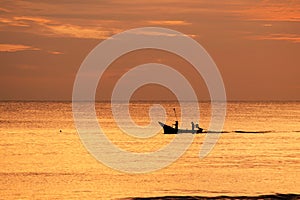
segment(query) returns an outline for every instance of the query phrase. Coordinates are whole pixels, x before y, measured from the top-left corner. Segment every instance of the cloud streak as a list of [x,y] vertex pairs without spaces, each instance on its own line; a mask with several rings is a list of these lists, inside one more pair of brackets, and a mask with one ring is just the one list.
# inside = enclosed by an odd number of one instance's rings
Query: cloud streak
[[[8,52],[10,53],[24,51],[43,51],[43,49],[32,46],[20,44],[0,44],[0,52]],[[45,51],[49,54],[56,55],[61,55],[65,53],[58,51],[54,51],[48,50],[50,51]]]
[[300,5],[298,0],[275,1],[273,1],[275,0],[263,0],[265,1],[257,2],[253,2],[252,4],[246,5],[240,9],[238,10],[233,10],[232,12],[237,14],[247,20],[257,21],[290,22],[300,22]]
[[30,46],[18,44],[0,44],[0,52],[16,52],[20,51],[33,50],[33,51],[37,50],[41,50],[42,49]]
[[281,41],[285,41],[295,43],[300,43],[300,35],[294,34],[268,34],[270,35],[265,35],[251,36],[247,37],[248,39],[257,40],[266,40]]
[[94,27],[89,26],[85,27],[86,26],[81,26],[68,23],[62,23],[58,21],[45,18],[41,17],[23,16],[16,16],[9,18],[0,18],[0,23],[4,24],[8,26],[13,26],[24,27],[23,31],[46,36],[55,37],[65,37],[78,38],[101,39],[105,39],[114,34],[122,30],[111,28],[110,29],[97,26],[92,26]]
[[161,25],[161,26],[165,25],[169,25],[174,26],[174,25],[178,26],[179,24],[179,26],[186,25],[190,25],[192,24],[185,21],[179,20],[151,20],[146,22],[149,24],[154,25]]

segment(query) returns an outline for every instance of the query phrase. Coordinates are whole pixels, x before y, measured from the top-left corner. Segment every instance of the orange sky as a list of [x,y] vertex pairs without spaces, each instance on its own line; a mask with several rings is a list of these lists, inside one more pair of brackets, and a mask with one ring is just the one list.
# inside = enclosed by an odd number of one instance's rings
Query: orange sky
[[[218,66],[223,77],[228,99],[233,100],[300,100],[300,34],[300,0],[231,0],[226,1],[212,0],[154,0],[150,1],[142,0],[89,0],[65,0],[55,1],[19,0],[9,1],[3,0],[0,6],[0,100],[70,100],[72,95],[72,89],[75,76],[78,69],[85,56],[101,41],[114,34],[128,29],[147,26],[156,26],[170,28],[184,33],[191,36],[206,48]],[[113,87],[114,83],[122,74],[135,65],[154,61],[172,65],[178,70],[182,70],[195,86],[200,100],[207,100],[208,96],[205,86],[201,79],[197,82],[192,70],[183,70],[189,67],[187,63],[179,60],[172,55],[155,51],[136,52],[136,55],[128,55],[117,60],[109,69],[101,82],[104,86],[99,87],[101,95],[97,95],[104,99],[109,99],[110,91]],[[149,91],[145,92],[141,89],[136,96],[148,98]]]

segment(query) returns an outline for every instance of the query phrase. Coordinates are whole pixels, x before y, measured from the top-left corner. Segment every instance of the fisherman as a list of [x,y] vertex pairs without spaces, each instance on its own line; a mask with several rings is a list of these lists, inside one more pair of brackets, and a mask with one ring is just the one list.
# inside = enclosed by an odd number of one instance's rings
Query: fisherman
[[198,128],[197,134],[198,133],[202,133],[203,131],[203,129],[199,127],[199,124],[196,124],[196,128]]
[[195,133],[194,129],[195,127],[194,122],[191,122],[192,128],[192,133],[194,134]]
[[178,130],[178,121],[175,121],[175,124],[172,125],[174,125],[176,130]]

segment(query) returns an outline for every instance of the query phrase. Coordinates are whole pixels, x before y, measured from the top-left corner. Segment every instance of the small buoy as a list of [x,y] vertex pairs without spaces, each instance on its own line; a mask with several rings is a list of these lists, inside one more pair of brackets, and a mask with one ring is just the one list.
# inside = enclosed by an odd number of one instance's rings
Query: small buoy
[[62,131],[63,130],[58,131],[61,133]]

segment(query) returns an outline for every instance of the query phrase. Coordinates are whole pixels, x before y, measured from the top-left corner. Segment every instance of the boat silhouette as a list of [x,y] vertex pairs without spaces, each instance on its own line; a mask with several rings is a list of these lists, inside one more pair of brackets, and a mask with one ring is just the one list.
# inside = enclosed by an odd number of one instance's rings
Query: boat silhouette
[[[199,133],[203,133],[203,129],[198,126],[200,125],[196,124],[196,126],[195,126],[194,122],[191,122],[192,128],[193,129],[179,129],[178,126],[178,122],[175,108],[173,109],[175,114],[176,119],[175,124],[172,124],[172,126],[170,126],[161,122],[158,122],[162,127],[164,131],[164,134],[172,134],[189,133],[195,134]],[[196,130],[195,127],[197,128]]]

